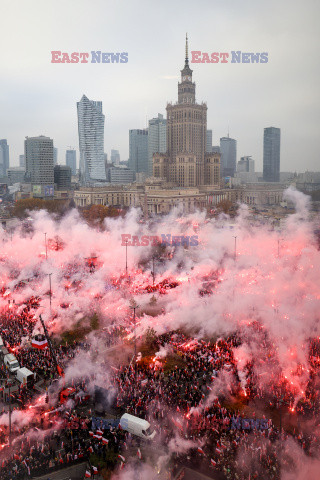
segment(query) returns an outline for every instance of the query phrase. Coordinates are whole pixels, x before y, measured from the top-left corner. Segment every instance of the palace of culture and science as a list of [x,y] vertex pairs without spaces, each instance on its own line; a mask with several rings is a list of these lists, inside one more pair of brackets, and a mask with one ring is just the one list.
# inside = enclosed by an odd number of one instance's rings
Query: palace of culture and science
[[195,84],[192,80],[192,71],[189,66],[188,55],[188,40],[186,37],[186,54],[184,67],[181,71],[181,81],[178,85],[178,102],[175,104],[167,103],[167,153],[154,153],[153,158],[153,177],[164,178],[167,182],[175,184],[180,187],[218,186],[220,177],[220,154],[206,152],[207,112],[207,107],[205,103],[197,104],[195,96]]

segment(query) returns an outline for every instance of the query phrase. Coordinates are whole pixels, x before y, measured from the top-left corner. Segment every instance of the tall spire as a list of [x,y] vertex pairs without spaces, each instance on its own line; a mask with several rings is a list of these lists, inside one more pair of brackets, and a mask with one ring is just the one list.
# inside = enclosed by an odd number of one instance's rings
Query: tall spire
[[189,66],[188,59],[188,36],[186,32],[186,39],[185,54],[185,65],[186,67]]

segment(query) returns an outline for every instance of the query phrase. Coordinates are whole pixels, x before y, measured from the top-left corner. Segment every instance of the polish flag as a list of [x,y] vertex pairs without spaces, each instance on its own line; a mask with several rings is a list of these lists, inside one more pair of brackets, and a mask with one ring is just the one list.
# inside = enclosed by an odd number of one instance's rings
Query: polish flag
[[98,474],[98,468],[94,466],[92,466],[94,476],[96,474]]
[[90,452],[91,453],[93,453],[93,448],[91,445],[88,449]]
[[95,434],[91,431],[89,431],[89,435],[92,436]]
[[85,474],[85,478],[91,478],[91,472],[88,470],[86,470]]
[[42,349],[46,348],[48,345],[47,339],[46,339],[44,335],[38,334],[40,335],[35,335],[35,336],[32,340],[32,346],[33,348]]
[[105,439],[107,438],[102,437],[102,443],[106,445],[109,443],[109,440]]
[[123,461],[121,462],[125,462],[125,458],[121,455],[119,453],[118,458],[119,458]]
[[103,431],[99,429],[99,430],[96,431],[96,434],[99,435],[103,435]]
[[221,452],[223,451],[218,448],[216,448],[216,452],[219,454],[223,453]]
[[214,468],[216,466],[216,462],[212,459],[211,458],[211,463]]
[[198,447],[197,449],[198,453],[205,455],[205,453],[202,448]]
[[140,448],[138,448],[137,453],[138,458],[141,460],[142,457]]

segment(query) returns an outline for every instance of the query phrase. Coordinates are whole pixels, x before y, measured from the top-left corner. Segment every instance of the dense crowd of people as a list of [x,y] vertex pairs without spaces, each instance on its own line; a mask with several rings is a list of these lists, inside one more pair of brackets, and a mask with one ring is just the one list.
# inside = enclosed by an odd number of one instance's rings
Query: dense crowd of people
[[[244,406],[250,401],[268,403],[269,412],[289,410],[294,403],[294,396],[276,372],[274,385],[268,393],[255,380],[253,363],[247,362],[245,373],[245,385],[240,375],[233,351],[242,343],[237,335],[211,342],[199,341],[186,336],[180,332],[169,332],[155,339],[154,350],[159,353],[113,369],[112,383],[117,392],[114,407],[120,412],[127,412],[148,420],[157,433],[157,444],[165,446],[164,450],[170,460],[166,467],[170,471],[175,471],[179,465],[188,465],[205,473],[218,472],[227,480],[280,479],[282,469],[295,470],[295,459],[288,448],[288,440],[293,439],[305,455],[313,457],[320,446],[318,436],[297,427],[289,432],[274,425],[270,418],[266,418],[266,428],[259,428],[257,423],[254,428],[244,427],[238,419],[244,419]],[[119,428],[106,429],[98,434],[91,432],[92,413],[81,414],[76,403],[64,404],[58,397],[58,406],[51,411],[45,406],[36,421],[34,417],[24,428],[15,423],[12,432],[12,449],[8,445],[8,425],[0,425],[0,465],[0,480],[23,479],[81,461],[89,460],[92,455],[111,469],[122,463],[126,451],[130,457],[133,439]],[[12,348],[21,366],[25,366],[49,384],[58,376],[55,363],[48,349],[41,350],[33,349],[26,339],[30,340],[36,320],[34,309],[37,305],[35,298],[19,313],[9,309],[1,315],[1,334],[6,346]],[[310,348],[310,376],[305,397],[295,404],[295,416],[314,420],[319,412],[319,393],[317,386],[319,344],[313,341]],[[53,346],[57,361],[63,368],[82,350],[89,350],[90,344],[83,342],[73,342],[69,345]],[[109,347],[117,345],[127,329],[115,327],[104,330],[105,344]],[[19,393],[20,404],[12,408],[29,408],[37,394],[21,387]],[[75,379],[72,386],[77,394],[86,390],[85,379]],[[220,375],[228,375],[228,392],[218,388]],[[185,448],[169,447],[178,443],[188,442]],[[275,356],[270,346],[269,362],[271,366]],[[166,367],[167,358],[174,358],[171,367]],[[2,375],[8,377],[8,373],[2,364]],[[258,418],[258,413],[252,411],[253,419]],[[269,348],[265,337],[263,348]],[[238,403],[229,401],[236,398]]]

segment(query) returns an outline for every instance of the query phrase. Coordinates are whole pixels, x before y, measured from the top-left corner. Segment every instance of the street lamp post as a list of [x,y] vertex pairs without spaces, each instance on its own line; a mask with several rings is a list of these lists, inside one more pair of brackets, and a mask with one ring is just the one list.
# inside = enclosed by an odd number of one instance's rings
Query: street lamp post
[[136,349],[136,309],[140,306],[134,301],[133,301],[130,307],[133,309],[133,314],[134,332],[134,374],[135,384],[136,382],[136,358],[137,354]]
[[234,253],[234,258],[236,261],[236,253],[237,255],[236,251],[237,243],[236,244],[237,238],[237,236],[233,236],[234,240],[235,238]]
[[50,314],[51,314],[52,298],[51,282],[51,277],[52,273],[51,273],[47,275],[49,276],[49,290],[50,306]]
[[154,256],[152,257],[153,265],[152,269],[153,283],[153,287],[155,283],[155,267],[154,260]]
[[11,420],[11,384],[9,381],[8,385],[9,395],[9,447],[11,447],[11,437],[12,433]]
[[126,274],[127,276],[128,271],[127,256],[127,252],[128,240],[125,241],[126,253],[126,265],[125,263]]
[[46,256],[46,260],[48,258],[47,251],[47,233],[44,233],[45,237],[45,246]]

